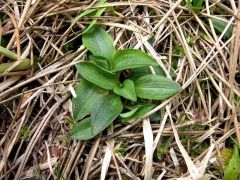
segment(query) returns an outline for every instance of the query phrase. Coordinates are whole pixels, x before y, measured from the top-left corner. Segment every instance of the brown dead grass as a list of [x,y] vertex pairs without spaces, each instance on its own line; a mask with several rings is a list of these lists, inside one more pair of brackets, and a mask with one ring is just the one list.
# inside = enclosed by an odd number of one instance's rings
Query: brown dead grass
[[[33,1],[29,0],[23,1],[6,0],[0,2],[0,11],[2,16],[7,17],[0,20],[0,38],[9,40],[7,47],[18,54],[18,62],[27,57],[34,61],[38,60],[38,64],[26,71],[14,72],[7,72],[0,75],[0,179],[17,179],[31,177],[49,179],[159,179],[183,178],[188,179],[207,178],[222,179],[221,170],[215,166],[222,148],[232,146],[232,138],[236,138],[240,144],[239,118],[240,108],[239,72],[240,26],[240,3],[232,0],[226,1],[206,0],[203,10],[197,14],[183,6],[180,0],[176,2],[168,1],[128,1],[110,2],[100,6],[94,1],[77,1],[63,0],[53,1],[39,0]],[[143,117],[127,124],[122,124],[117,121],[102,134],[89,142],[70,140],[69,133],[72,124],[71,97],[70,89],[78,83],[77,74],[73,66],[86,58],[86,52],[81,43],[81,33],[85,27],[93,19],[98,19],[97,23],[105,27],[114,38],[117,49],[136,48],[144,50],[156,59],[168,77],[172,78],[182,85],[183,89],[181,93],[174,97],[164,101]],[[226,23],[234,25],[233,36],[229,39],[216,32],[212,25],[211,18],[219,19],[222,12],[227,16]],[[108,7],[102,18],[92,17],[81,18],[73,27],[71,23],[77,15],[91,7]],[[149,122],[151,114],[159,121]],[[0,57],[0,64],[7,61],[5,57]],[[162,155],[158,154],[165,145],[166,150]],[[110,9],[114,7],[115,13]]]

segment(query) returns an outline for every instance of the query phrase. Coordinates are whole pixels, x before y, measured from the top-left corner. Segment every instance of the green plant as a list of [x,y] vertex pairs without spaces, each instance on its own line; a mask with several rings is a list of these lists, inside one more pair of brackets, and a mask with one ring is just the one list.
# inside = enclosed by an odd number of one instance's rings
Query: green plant
[[[222,21],[218,19],[212,19],[212,23],[214,27],[219,33],[223,33],[223,32],[227,26],[228,23],[227,22],[226,23],[227,19],[223,17],[221,17]],[[230,24],[227,29],[224,35],[226,38],[231,38],[233,29],[233,25],[231,24]]]
[[130,147],[128,145],[124,144],[121,145],[121,146],[116,149],[115,148],[115,152],[121,154],[121,155],[125,155],[126,152],[128,147]]
[[169,142],[169,138],[168,138],[164,139],[164,140],[161,145],[157,148],[157,158],[160,160],[162,160],[163,156],[169,152],[170,145]]
[[38,178],[37,179],[41,180],[45,180],[45,177],[41,174],[41,170],[37,167],[35,166],[33,167],[33,171],[34,175]]
[[[11,59],[15,61],[16,62],[12,62],[4,63],[0,64],[0,74],[4,73],[6,70],[14,65],[15,65],[15,64],[18,59],[17,54],[1,46],[0,47],[0,55],[4,55],[6,57]],[[25,59],[21,61],[17,66],[12,69],[12,71],[16,71],[25,70],[31,67],[31,61],[29,59]]]
[[24,126],[21,130],[21,138],[23,141],[27,141],[29,138],[30,134],[30,130],[28,126]]
[[139,50],[133,49],[128,49],[117,51],[116,50],[113,44],[113,40],[108,33],[98,26],[93,26],[87,33],[83,34],[82,41],[84,45],[92,54],[88,62],[82,62],[76,65],[77,70],[81,76],[80,82],[76,88],[77,97],[72,99],[73,111],[73,116],[75,120],[79,121],[71,131],[71,137],[75,139],[86,140],[94,137],[105,129],[119,116],[123,122],[134,118],[141,117],[152,109],[157,101],[170,97],[178,93],[181,89],[180,85],[173,81],[163,76],[161,70],[156,70],[156,75],[151,74],[147,67],[152,66],[156,69],[160,69],[156,61],[147,54]]
[[223,180],[236,180],[240,178],[240,161],[239,150],[239,146],[236,144],[235,144],[232,156],[228,164],[228,165],[224,171],[224,175]]
[[[89,15],[93,15],[95,17],[100,17],[106,9],[107,8],[91,8],[87,9],[84,11],[74,19],[70,27],[72,29],[73,26],[82,18]],[[87,32],[89,30],[96,24],[97,20],[95,19],[93,20],[92,20],[88,27],[84,30],[83,34]],[[100,5],[104,4],[107,0],[98,0],[98,5]]]
[[215,155],[216,159],[215,163],[214,164],[217,171],[222,173],[229,164],[231,158],[233,154],[233,148],[229,148],[225,147],[226,148],[222,148],[220,151],[220,157],[219,154]]
[[75,119],[71,118],[67,119],[66,120],[66,124],[69,125],[70,128],[74,127],[76,125],[77,121]]
[[68,178],[63,177],[61,169],[58,165],[57,168],[56,166],[54,173],[55,171],[56,179],[59,180],[65,180]]
[[186,7],[192,10],[197,13],[200,12],[203,6],[203,2],[205,1],[202,0],[188,0],[184,1],[186,2]]

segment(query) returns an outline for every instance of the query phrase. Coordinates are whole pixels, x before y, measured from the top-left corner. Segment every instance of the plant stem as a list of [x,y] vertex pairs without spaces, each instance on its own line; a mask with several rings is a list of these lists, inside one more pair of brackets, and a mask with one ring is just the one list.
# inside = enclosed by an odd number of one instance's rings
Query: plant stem
[[0,54],[1,54],[13,60],[17,61],[17,54],[1,46],[0,47]]
[[[1,54],[15,61],[15,62],[4,63],[0,64],[0,74],[4,73],[7,69],[14,65],[18,59],[17,54],[1,46],[0,47],[0,54]],[[23,60],[15,67],[10,71],[16,71],[25,70],[29,68],[30,66],[31,68],[31,63],[29,59],[25,59]]]
[[[22,60],[16,67],[11,70],[12,71],[19,71],[29,69],[27,68],[31,67],[31,63],[29,59],[24,59],[26,60]],[[0,74],[4,73],[7,69],[14,65],[16,62],[12,62],[8,63],[4,63],[0,64]]]

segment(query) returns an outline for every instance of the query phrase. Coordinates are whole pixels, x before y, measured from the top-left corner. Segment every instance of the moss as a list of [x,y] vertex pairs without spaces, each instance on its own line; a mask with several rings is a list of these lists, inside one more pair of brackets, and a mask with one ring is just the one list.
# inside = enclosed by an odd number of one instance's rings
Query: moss
[[24,126],[21,130],[20,132],[21,136],[21,139],[24,141],[28,141],[30,134],[30,130],[28,126]]
[[169,152],[169,138],[166,138],[163,142],[157,149],[157,157],[160,161],[164,155]]
[[123,143],[120,147],[115,150],[115,152],[121,154],[121,155],[125,155],[126,151],[127,151],[128,145],[124,144]]

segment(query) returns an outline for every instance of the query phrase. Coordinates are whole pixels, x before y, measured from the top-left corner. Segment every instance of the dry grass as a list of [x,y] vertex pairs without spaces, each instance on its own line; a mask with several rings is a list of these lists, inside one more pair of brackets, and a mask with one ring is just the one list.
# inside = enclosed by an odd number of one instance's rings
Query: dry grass
[[[221,179],[222,173],[214,164],[221,154],[220,150],[225,147],[232,147],[232,137],[240,143],[239,115],[240,111],[239,67],[240,33],[240,2],[232,0],[226,1],[206,0],[202,11],[197,14],[181,5],[181,0],[175,2],[162,0],[158,1],[128,1],[110,2],[100,6],[96,5],[95,1],[45,0],[28,0],[24,1],[2,0],[0,4],[1,19],[0,24],[0,38],[8,40],[7,48],[18,53],[18,62],[27,57],[38,64],[28,70],[15,72],[6,72],[0,75],[0,179],[17,179],[31,177],[39,179],[122,179],[160,179],[183,178],[188,179],[207,178]],[[165,101],[143,117],[127,124],[122,124],[117,121],[102,134],[90,141],[84,142],[70,140],[69,131],[73,123],[71,116],[71,95],[70,91],[78,82],[77,74],[74,68],[75,64],[86,59],[86,52],[81,43],[81,33],[86,25],[90,23],[92,19],[97,19],[97,23],[104,26],[114,38],[117,48],[121,49],[130,47],[144,50],[156,59],[169,78],[172,78],[182,85],[183,89],[181,93],[176,96]],[[234,25],[233,36],[229,39],[215,31],[210,18],[219,19],[224,12],[228,25]],[[107,7],[104,15],[100,18],[90,16],[79,20],[73,27],[71,23],[75,17],[85,10],[92,7]],[[0,64],[7,61],[5,57],[0,57]],[[149,121],[153,115],[157,121]],[[161,150],[165,153],[160,154]]]

